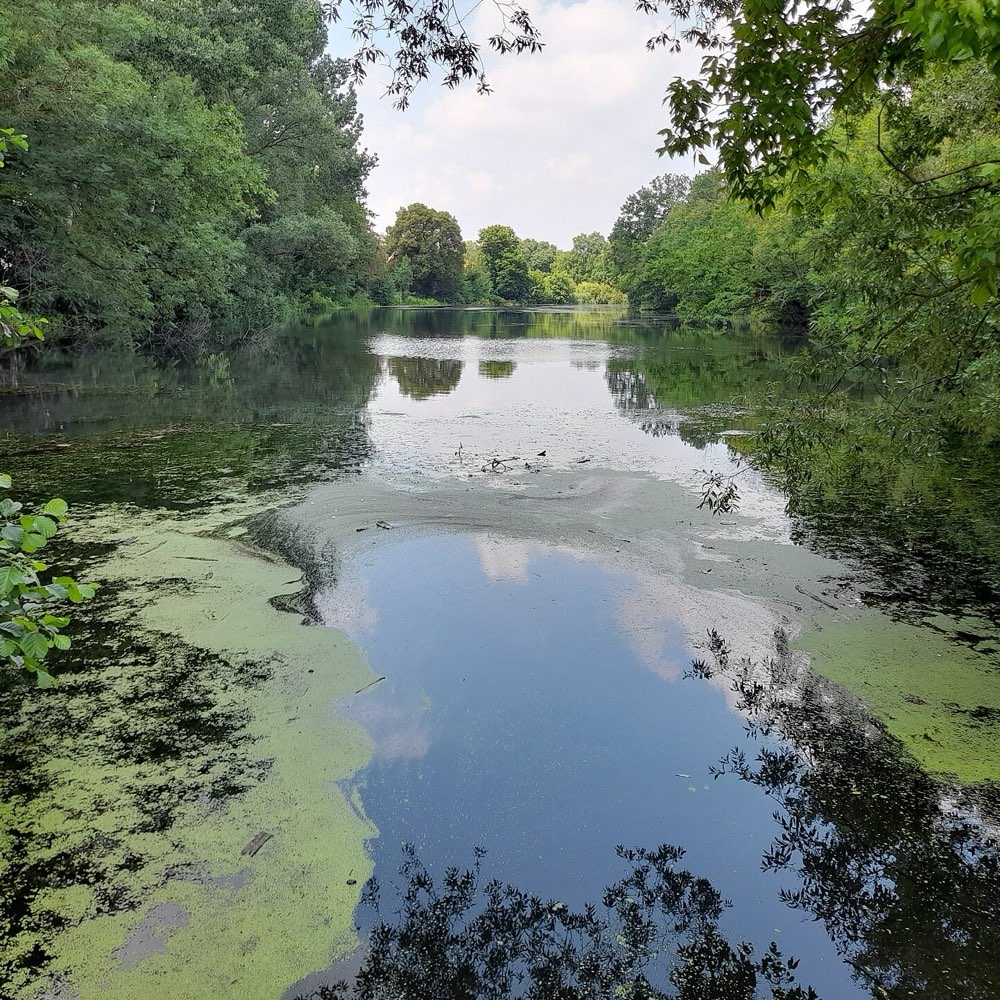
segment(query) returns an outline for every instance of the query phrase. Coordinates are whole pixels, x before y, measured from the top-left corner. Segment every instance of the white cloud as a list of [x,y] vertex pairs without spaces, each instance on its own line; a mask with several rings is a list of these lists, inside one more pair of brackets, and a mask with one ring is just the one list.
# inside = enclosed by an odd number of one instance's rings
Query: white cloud
[[[691,161],[673,162],[657,157],[658,131],[666,123],[661,101],[669,79],[697,71],[699,55],[645,51],[645,40],[659,29],[656,22],[617,0],[587,0],[568,6],[543,1],[532,9],[546,45],[541,54],[485,58],[493,95],[479,96],[472,85],[451,91],[427,81],[418,91],[408,112],[399,112],[383,96],[385,79],[368,79],[358,96],[365,119],[364,145],[380,155],[380,163],[369,180],[369,202],[380,230],[393,222],[397,208],[418,200],[456,215],[466,238],[474,238],[482,227],[496,223],[511,225],[520,236],[549,240],[567,248],[574,234],[599,230],[607,235],[625,198],[660,172],[693,172]],[[486,38],[495,28],[493,4],[480,5],[473,19],[473,37]],[[352,41],[342,29],[331,44],[336,55],[348,53]]]

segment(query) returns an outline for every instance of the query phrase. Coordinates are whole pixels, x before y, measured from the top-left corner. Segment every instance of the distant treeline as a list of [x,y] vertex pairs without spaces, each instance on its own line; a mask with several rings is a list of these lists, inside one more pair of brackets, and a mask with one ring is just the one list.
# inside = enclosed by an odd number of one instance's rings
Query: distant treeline
[[406,302],[558,304],[625,304],[625,295],[615,286],[607,255],[608,241],[598,232],[574,236],[572,250],[562,251],[550,242],[518,237],[510,226],[495,224],[480,230],[477,241],[464,241],[459,224],[452,214],[417,203],[399,209],[395,222],[387,230],[383,247],[395,292]]

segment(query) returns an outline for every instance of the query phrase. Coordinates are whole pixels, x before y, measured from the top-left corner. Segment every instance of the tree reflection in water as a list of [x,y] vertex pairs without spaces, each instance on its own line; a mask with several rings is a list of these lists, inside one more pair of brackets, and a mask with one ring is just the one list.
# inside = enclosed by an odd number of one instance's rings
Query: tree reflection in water
[[[393,920],[378,922],[370,934],[368,955],[353,984],[342,983],[307,995],[317,1000],[382,1000],[386,998],[436,998],[442,1000],[506,1000],[510,998],[561,1000],[601,1000],[612,996],[632,1000],[818,1000],[814,991],[795,983],[795,959],[785,960],[774,944],[760,956],[746,942],[731,946],[717,925],[727,904],[709,881],[677,867],[685,851],[665,844],[654,851],[617,849],[629,869],[627,876],[606,889],[601,906],[588,905],[579,913],[556,901],[546,901],[495,880],[482,885],[480,874],[481,849],[471,870],[449,869],[438,885],[411,846],[405,846],[400,873],[406,883]],[[366,888],[364,901],[379,910],[380,888],[374,878]]]
[[901,745],[855,703],[788,653],[784,637],[778,633],[777,655],[761,664],[732,663],[725,642],[712,633],[712,665],[696,660],[694,675],[727,677],[747,718],[748,737],[757,746],[752,758],[744,748],[734,748],[720,764],[716,776],[731,773],[761,788],[780,806],[774,815],[781,830],[763,860],[764,867],[795,872],[800,887],[782,892],[786,904],[821,919],[861,985],[881,1000],[912,998],[994,1000],[1000,993],[1000,867],[997,848],[972,809],[961,806],[962,793],[937,783],[906,755]]
[[[1000,991],[1000,865],[996,845],[959,794],[930,778],[863,709],[789,652],[784,635],[777,633],[777,654],[761,663],[733,662],[725,642],[710,632],[711,663],[697,659],[688,676],[727,680],[747,718],[748,746],[733,748],[714,771],[717,778],[732,773],[774,798],[779,831],[761,866],[794,874],[797,887],[781,891],[786,904],[822,921],[860,986],[880,1000],[994,1000]],[[639,1000],[816,1000],[816,992],[796,982],[796,960],[784,958],[774,944],[761,955],[745,942],[731,943],[720,931],[719,920],[728,905],[709,881],[679,867],[684,849],[665,845],[655,850],[618,848],[628,874],[605,891],[601,906],[588,905],[580,913],[496,881],[480,884],[480,851],[471,870],[450,869],[438,884],[410,846],[404,849],[401,898],[392,918],[375,924],[364,963],[355,980],[309,994],[315,1000],[378,1000],[389,997],[590,999],[614,996]],[[381,888],[372,880],[365,899],[378,910]]]
[[401,393],[417,400],[422,400],[437,395],[447,395],[455,389],[460,381],[464,365],[462,361],[424,358],[394,357],[389,360],[389,368],[397,382]]

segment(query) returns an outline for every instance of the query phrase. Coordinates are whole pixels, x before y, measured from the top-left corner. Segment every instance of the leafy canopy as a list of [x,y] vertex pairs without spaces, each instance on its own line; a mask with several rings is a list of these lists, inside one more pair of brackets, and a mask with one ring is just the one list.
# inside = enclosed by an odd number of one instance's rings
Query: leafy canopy
[[361,126],[347,63],[325,56],[327,28],[315,0],[103,0],[24,0],[0,7],[0,122],[16,122],[20,131],[0,133],[0,161],[19,144],[21,130],[32,137],[31,148],[9,159],[0,181],[0,283],[21,290],[27,308],[47,315],[74,335],[194,353],[210,325],[267,326],[307,307],[345,300],[362,285],[376,245],[362,201],[373,158],[358,147]]
[[418,294],[448,301],[454,300],[461,284],[465,247],[458,221],[449,213],[433,209],[419,202],[398,210],[395,223],[386,230],[385,248],[389,261],[404,258],[409,262],[411,274],[409,289]]

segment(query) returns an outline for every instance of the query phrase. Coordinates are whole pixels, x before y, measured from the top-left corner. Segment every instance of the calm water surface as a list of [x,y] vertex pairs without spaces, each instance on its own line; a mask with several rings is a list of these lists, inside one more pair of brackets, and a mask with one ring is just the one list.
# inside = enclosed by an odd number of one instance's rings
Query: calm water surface
[[[391,884],[403,843],[413,843],[431,870],[470,863],[475,846],[486,848],[485,873],[578,907],[619,875],[613,848],[671,843],[686,847],[685,867],[708,878],[732,904],[721,925],[730,937],[765,947],[772,940],[800,959],[799,977],[828,999],[860,996],[993,997],[996,977],[995,865],[968,830],[943,829],[936,816],[937,792],[905,762],[859,772],[864,752],[831,753],[789,783],[711,776],[710,770],[734,745],[752,749],[730,696],[704,681],[675,679],[694,655],[667,607],[650,606],[643,614],[665,639],[654,653],[670,670],[654,671],[621,614],[630,579],[558,546],[441,532],[386,543],[330,573],[313,598],[326,624],[346,627],[384,681],[339,707],[371,733],[376,756],[351,784],[380,833],[370,844],[379,879]],[[9,469],[24,493],[41,497],[53,488],[83,509],[116,503],[183,513],[255,494],[273,504],[306,499],[314,485],[364,473],[407,491],[481,475],[495,458],[524,473],[597,468],[673,481],[690,491],[694,508],[705,469],[736,470],[725,435],[753,426],[747,394],[781,376],[779,362],[795,341],[679,329],[605,312],[389,311],[287,332],[271,349],[165,368],[112,356],[76,361],[49,357],[0,400]],[[752,472],[742,478],[743,516],[756,538],[814,542],[822,552],[851,547],[849,538],[830,538],[830,521],[790,521],[780,492]],[[803,863],[762,865],[785,816],[797,817]],[[39,885],[25,881],[0,893],[0,921],[22,920]],[[927,549],[960,555],[960,541],[933,533],[922,521]],[[17,751],[7,740],[4,794],[17,794]],[[345,618],[338,586],[363,595],[364,613]],[[884,541],[915,558],[904,530]],[[833,730],[827,715],[814,706],[813,732]],[[0,712],[18,712],[17,695],[7,692]],[[61,735],[51,732],[44,752],[59,754]],[[235,738],[220,724],[220,746]],[[211,735],[198,752],[212,754]]]
[[393,884],[402,843],[412,843],[423,862],[439,877],[449,864],[472,865],[474,845],[487,849],[483,877],[497,877],[576,908],[600,899],[616,868],[615,846],[683,845],[686,868],[706,876],[733,906],[721,924],[732,936],[765,948],[774,939],[789,954],[803,957],[804,977],[829,998],[860,995],[822,926],[783,906],[777,894],[791,880],[760,871],[760,860],[775,833],[772,802],[749,785],[712,779],[709,769],[743,738],[743,719],[727,707],[724,692],[694,680],[664,680],[663,673],[686,665],[691,655],[683,629],[664,608],[649,607],[649,628],[660,627],[666,639],[656,652],[661,673],[654,672],[620,622],[632,581],[545,546],[496,542],[482,536],[428,537],[384,548],[361,560],[359,583],[367,596],[366,614],[346,623],[367,652],[373,670],[387,680],[347,703],[346,712],[368,728],[376,744],[375,760],[355,781],[361,799],[381,831],[372,845],[378,878]]

